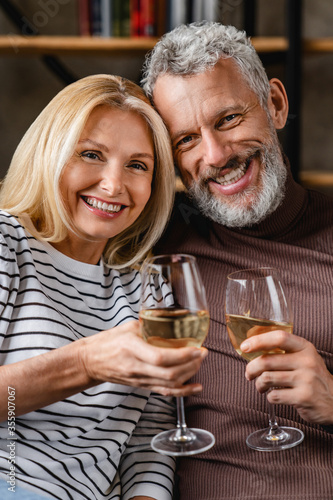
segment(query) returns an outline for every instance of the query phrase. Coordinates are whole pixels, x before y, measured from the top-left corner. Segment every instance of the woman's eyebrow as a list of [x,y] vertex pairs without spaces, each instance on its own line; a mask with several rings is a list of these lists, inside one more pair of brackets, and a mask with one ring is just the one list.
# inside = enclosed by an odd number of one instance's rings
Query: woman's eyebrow
[[146,158],[150,159],[154,161],[154,156],[152,154],[148,153],[147,153],[137,152],[139,153],[134,153],[130,156],[131,160],[133,158]]
[[88,139],[80,139],[78,142],[78,144],[87,143],[91,144],[95,147],[99,149],[106,151],[104,152],[109,152],[109,150],[106,145],[102,144],[87,138]]

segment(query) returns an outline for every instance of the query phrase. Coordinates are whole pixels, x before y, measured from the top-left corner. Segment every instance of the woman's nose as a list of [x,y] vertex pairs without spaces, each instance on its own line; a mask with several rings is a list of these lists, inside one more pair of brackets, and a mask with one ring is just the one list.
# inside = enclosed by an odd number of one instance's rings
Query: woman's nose
[[124,189],[124,174],[123,165],[119,166],[120,165],[107,165],[104,170],[102,179],[100,184],[102,189],[103,189],[113,196],[123,193]]

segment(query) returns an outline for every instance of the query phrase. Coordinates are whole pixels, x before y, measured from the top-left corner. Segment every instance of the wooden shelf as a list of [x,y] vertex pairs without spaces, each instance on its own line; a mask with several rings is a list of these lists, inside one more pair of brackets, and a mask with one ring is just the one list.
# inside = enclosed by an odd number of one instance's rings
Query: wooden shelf
[[299,175],[301,183],[308,186],[319,187],[333,187],[333,173],[329,172],[306,171],[301,171]]
[[35,55],[56,54],[58,55],[84,53],[85,55],[90,54],[102,53],[122,54],[129,52],[146,52],[152,49],[158,39],[141,37],[135,38],[118,38],[114,37],[110,38],[91,37],[37,36],[26,37],[9,35],[7,36],[0,36],[0,54]]
[[333,52],[333,38],[331,37],[326,37],[326,38],[304,39],[303,44],[303,50],[304,52],[313,53],[318,53]]
[[[118,54],[147,52],[152,49],[157,41],[157,38],[117,38],[113,37],[109,38],[65,36],[36,36],[0,35],[0,54],[17,55],[64,54],[62,55],[71,54],[84,53],[85,55],[98,53],[102,55],[107,53]],[[282,37],[253,37],[252,40],[254,46],[259,53],[284,51],[288,49],[288,42],[286,38]],[[303,50],[308,53],[329,52],[333,52],[333,38],[326,38],[303,39]]]
[[[8,35],[6,36],[0,36],[0,54],[17,55],[63,54],[83,53],[86,55],[90,53],[102,53],[122,54],[129,52],[146,52],[152,49],[158,40],[157,38],[117,38],[113,37],[109,38],[90,37],[50,36],[33,36],[25,37],[17,35]],[[288,47],[287,39],[280,37],[254,37],[252,40],[255,47],[259,52],[285,51]]]

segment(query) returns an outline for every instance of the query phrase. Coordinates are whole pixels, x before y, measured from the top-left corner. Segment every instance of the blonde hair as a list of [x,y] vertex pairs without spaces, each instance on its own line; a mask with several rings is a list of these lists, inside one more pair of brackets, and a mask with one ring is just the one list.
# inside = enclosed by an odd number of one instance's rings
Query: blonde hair
[[39,240],[51,242],[59,242],[64,240],[73,228],[60,194],[59,182],[64,168],[73,154],[85,124],[92,111],[98,106],[105,105],[125,111],[134,111],[144,118],[152,134],[154,145],[155,162],[151,196],[142,213],[132,225],[108,241],[103,254],[107,264],[118,269],[133,266],[141,262],[160,236],[169,217],[173,202],[175,178],[171,147],[168,133],[162,120],[152,107],[141,88],[132,82],[118,76],[106,75],[93,75],[84,78],[68,86],[58,93],[32,124],[22,139],[16,150],[0,191],[0,208],[19,217],[27,214],[35,225],[34,236]]

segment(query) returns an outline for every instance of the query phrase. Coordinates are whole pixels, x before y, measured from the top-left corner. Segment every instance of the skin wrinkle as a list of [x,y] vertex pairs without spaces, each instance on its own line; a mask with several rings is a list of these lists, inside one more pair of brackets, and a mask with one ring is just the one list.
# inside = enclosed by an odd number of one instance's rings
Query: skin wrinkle
[[197,181],[193,181],[188,188],[189,194],[204,214],[212,220],[218,223],[223,224],[229,227],[244,227],[252,225],[261,221],[274,211],[281,202],[284,196],[285,191],[286,169],[280,151],[279,144],[272,137],[273,143],[271,147],[262,146],[250,155],[248,150],[245,155],[240,155],[230,159],[228,163],[239,166],[246,161],[241,156],[250,157],[259,153],[261,159],[261,163],[264,167],[261,171],[261,177],[262,187],[257,199],[255,199],[251,206],[242,206],[237,201],[245,198],[250,192],[254,192],[255,187],[251,186],[233,198],[233,203],[224,203],[223,200],[212,197],[207,180],[208,177],[216,178],[221,174],[218,171],[213,177],[210,171],[206,171],[204,177]]
[[[266,106],[261,106],[257,94],[245,85],[234,62],[230,60],[221,59],[211,71],[183,78],[178,75],[164,74],[157,79],[154,91],[154,102],[169,129],[173,142],[174,156],[183,181],[195,203],[204,214],[214,221],[229,227],[248,227],[261,221],[276,209],[284,197],[285,184],[287,173],[276,131],[284,126],[284,118],[287,108],[284,90],[277,79],[270,80],[271,92]],[[224,185],[222,177],[236,168],[243,169],[244,174],[232,183]]]

